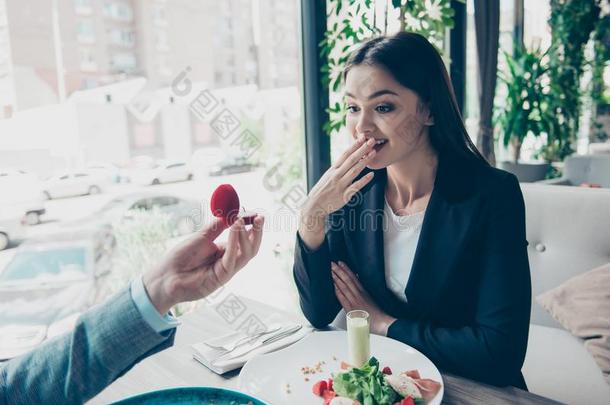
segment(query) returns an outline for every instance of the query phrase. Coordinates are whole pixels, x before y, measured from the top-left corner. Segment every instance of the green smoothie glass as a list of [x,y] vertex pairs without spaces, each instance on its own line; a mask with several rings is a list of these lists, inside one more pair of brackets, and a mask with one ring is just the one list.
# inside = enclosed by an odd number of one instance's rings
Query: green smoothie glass
[[348,350],[349,362],[352,366],[359,367],[363,366],[370,359],[370,343],[369,320],[369,316],[368,312],[361,310],[353,310],[347,313],[347,320]]

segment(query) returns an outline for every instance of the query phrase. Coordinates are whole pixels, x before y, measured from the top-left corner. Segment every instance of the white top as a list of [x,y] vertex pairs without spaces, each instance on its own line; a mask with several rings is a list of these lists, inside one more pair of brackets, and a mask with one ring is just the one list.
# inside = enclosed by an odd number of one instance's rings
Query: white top
[[387,287],[403,302],[407,302],[405,291],[410,274],[424,217],[425,210],[414,214],[403,216],[396,215],[385,199],[384,212],[384,248],[385,278]]

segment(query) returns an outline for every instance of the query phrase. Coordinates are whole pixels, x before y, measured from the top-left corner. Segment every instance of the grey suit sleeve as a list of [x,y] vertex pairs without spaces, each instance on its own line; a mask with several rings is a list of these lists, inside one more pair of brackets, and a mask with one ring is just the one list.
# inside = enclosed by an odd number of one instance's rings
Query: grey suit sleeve
[[72,332],[49,341],[37,349],[27,354],[0,365],[0,404],[67,403],[83,403],[94,396],[144,358],[173,344],[175,329],[160,334],[154,331],[142,317],[131,297],[130,289],[126,288],[103,305],[95,307],[81,316]]

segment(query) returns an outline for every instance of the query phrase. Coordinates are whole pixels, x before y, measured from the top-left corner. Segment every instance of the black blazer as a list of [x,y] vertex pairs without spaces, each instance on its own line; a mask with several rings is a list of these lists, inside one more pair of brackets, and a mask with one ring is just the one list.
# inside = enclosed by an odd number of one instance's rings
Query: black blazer
[[387,173],[385,169],[375,171],[374,179],[344,207],[328,217],[325,242],[315,251],[308,250],[297,233],[294,268],[294,274],[303,313],[315,328],[325,327],[334,320],[341,307],[335,295],[330,269],[330,261],[343,260],[359,277],[360,281],[380,308],[398,320],[389,327],[388,336],[408,344],[428,356],[440,369],[494,385],[513,385],[526,390],[521,370],[527,347],[531,302],[531,286],[525,226],[525,206],[516,176],[474,160],[466,161],[440,157],[435,183],[426,211],[409,279],[405,291],[409,303],[400,302],[386,286],[383,251],[383,212]]

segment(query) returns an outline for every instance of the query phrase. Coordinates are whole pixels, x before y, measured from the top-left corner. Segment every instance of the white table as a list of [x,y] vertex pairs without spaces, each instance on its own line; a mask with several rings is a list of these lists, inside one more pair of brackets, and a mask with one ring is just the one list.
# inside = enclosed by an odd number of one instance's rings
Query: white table
[[[182,324],[178,328],[174,346],[150,357],[141,362],[95,397],[88,404],[105,404],[141,393],[159,389],[184,386],[213,386],[236,389],[238,385],[239,369],[221,376],[209,370],[193,359],[191,345],[213,336],[218,336],[230,330],[231,326],[215,311],[216,305],[207,305],[183,317]],[[558,404],[554,401],[513,387],[498,388],[442,372],[445,388],[444,404],[470,404],[474,405],[493,404]],[[246,309],[239,319],[232,323],[236,325],[249,314],[254,314],[262,319],[273,313],[288,319],[306,323],[302,316],[288,313],[253,300],[240,297],[239,299]]]

